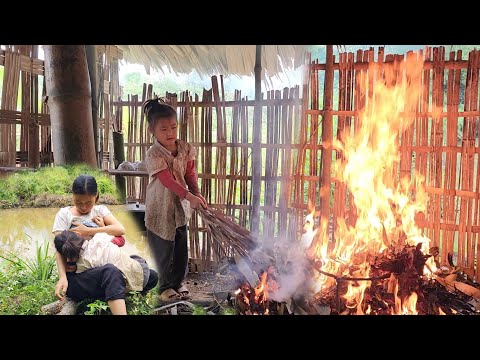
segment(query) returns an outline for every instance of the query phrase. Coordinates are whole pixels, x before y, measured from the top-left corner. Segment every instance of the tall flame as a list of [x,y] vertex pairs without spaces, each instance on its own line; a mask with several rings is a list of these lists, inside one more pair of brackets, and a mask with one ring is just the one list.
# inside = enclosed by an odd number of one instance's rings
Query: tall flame
[[[376,79],[371,89],[366,78],[360,85],[363,94],[368,94],[365,107],[359,112],[355,120],[355,132],[352,136],[350,131],[341,134],[340,140],[334,141],[333,147],[343,154],[342,160],[337,160],[333,170],[336,178],[345,183],[352,196],[356,213],[356,223],[352,226],[348,225],[344,218],[338,218],[334,235],[335,247],[327,258],[328,226],[326,219],[322,219],[318,233],[308,250],[308,254],[322,260],[322,270],[337,276],[368,277],[370,267],[368,260],[388,249],[395,252],[406,246],[422,243],[422,253],[428,253],[430,241],[417,226],[414,219],[416,214],[426,210],[427,198],[424,189],[424,178],[416,173],[412,182],[409,170],[397,176],[399,161],[399,139],[415,118],[415,111],[419,108],[423,62],[414,56],[393,66],[380,68],[370,67],[368,72],[374,72]],[[345,296],[347,307],[356,307],[356,314],[364,313],[362,305],[365,289],[370,285],[369,281],[350,281]],[[399,299],[394,312],[415,314],[416,294],[412,293],[407,299]],[[319,289],[331,286],[336,282],[330,277],[320,275],[317,282]],[[435,270],[433,259],[429,259],[429,269]],[[365,311],[371,312],[370,307],[366,307]]]

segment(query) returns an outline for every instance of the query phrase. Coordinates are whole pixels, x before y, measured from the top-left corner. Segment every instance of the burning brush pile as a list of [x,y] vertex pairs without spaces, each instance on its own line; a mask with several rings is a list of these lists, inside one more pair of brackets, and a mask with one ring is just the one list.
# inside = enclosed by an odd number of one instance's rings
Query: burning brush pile
[[314,211],[306,217],[305,233],[300,240],[291,240],[280,246],[276,256],[268,256],[258,251],[249,233],[224,216],[205,209],[198,210],[215,241],[234,249],[237,256],[234,261],[244,280],[234,296],[236,307],[244,314],[378,314],[474,314],[479,312],[480,291],[478,286],[462,273],[462,268],[455,266],[451,253],[448,266],[441,267],[438,261],[439,248],[433,246],[414,221],[417,215],[425,212],[428,202],[423,175],[416,173],[412,178],[409,171],[398,173],[400,159],[398,145],[401,136],[414,120],[421,101],[422,61],[409,58],[400,64],[396,72],[377,69],[375,85],[369,89],[367,83],[360,85],[368,95],[364,107],[355,118],[355,134],[345,132],[331,145],[337,152],[337,161],[333,170],[338,191],[345,191],[349,204],[348,218],[335,218],[335,230],[331,233],[328,219],[320,214],[319,225],[314,222]]
[[399,160],[398,139],[415,119],[415,112],[419,109],[422,62],[412,59],[408,59],[400,65],[400,74],[405,71],[406,76],[398,76],[399,72],[377,71],[377,79],[372,90],[364,87],[365,93],[372,94],[367,98],[365,106],[356,119],[354,136],[345,132],[333,146],[342,156],[336,164],[335,175],[351,196],[352,201],[350,215],[354,219],[337,218],[332,242],[328,233],[327,221],[321,220],[319,228],[314,231],[311,225],[307,255],[316,272],[312,283],[313,303],[329,307],[333,314],[465,314],[475,313],[476,300],[480,300],[480,291],[459,274],[462,270],[454,266],[451,255],[449,267],[440,268],[437,257],[439,248],[431,246],[430,241],[417,226],[415,220],[416,215],[425,211],[428,199],[424,190],[424,177],[417,173],[412,181],[409,169],[407,175],[398,177]]

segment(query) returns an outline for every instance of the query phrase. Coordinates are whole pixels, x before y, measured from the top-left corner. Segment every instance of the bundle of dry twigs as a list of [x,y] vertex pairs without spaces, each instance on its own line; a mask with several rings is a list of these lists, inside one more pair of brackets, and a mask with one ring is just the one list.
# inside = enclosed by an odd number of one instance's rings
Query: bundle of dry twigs
[[210,208],[206,209],[199,207],[197,211],[202,219],[205,226],[215,242],[218,244],[224,255],[230,254],[229,248],[233,249],[237,254],[245,258],[250,258],[251,251],[256,248],[256,242],[249,231],[236,223],[231,219],[224,215],[221,211],[215,210]]

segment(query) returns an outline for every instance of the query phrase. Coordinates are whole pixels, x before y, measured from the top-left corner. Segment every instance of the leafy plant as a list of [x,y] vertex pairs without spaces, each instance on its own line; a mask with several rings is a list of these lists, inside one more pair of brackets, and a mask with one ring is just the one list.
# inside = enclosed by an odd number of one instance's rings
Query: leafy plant
[[126,302],[127,314],[132,315],[146,315],[151,314],[153,307],[153,294],[156,294],[151,290],[147,295],[143,295],[139,292],[135,291],[131,291],[126,298]]
[[84,312],[84,315],[100,315],[105,313],[109,311],[109,307],[107,303],[103,301],[99,300],[95,300],[94,302],[87,304],[88,310]]
[[192,311],[192,315],[207,315],[207,313],[206,309],[203,309],[205,308],[199,306],[195,306]]
[[42,282],[34,278],[29,270],[18,266],[11,262],[0,260],[0,315],[35,315],[40,314],[40,308],[44,305],[55,301],[54,290],[56,282],[58,278],[55,273],[48,279]]
[[[53,255],[49,255],[49,250],[48,241],[44,240],[43,244],[39,246],[38,241],[36,245],[36,256],[32,259],[22,259],[16,254],[8,250],[4,250],[7,254],[7,256],[0,254],[0,258],[1,258],[9,262],[20,271],[25,270],[35,279],[43,283],[51,277],[55,263],[55,258]],[[31,238],[27,233],[27,237]]]
[[222,308],[220,312],[220,315],[237,315],[238,313],[235,309],[230,307],[225,307],[227,308]]

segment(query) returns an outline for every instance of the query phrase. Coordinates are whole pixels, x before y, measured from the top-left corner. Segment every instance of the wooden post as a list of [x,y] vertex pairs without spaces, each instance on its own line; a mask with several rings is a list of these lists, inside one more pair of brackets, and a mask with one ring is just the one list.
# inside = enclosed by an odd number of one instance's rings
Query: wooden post
[[[37,168],[40,163],[40,155],[39,132],[39,125],[34,116],[39,113],[38,102],[38,75],[32,73],[30,74],[26,74],[24,75],[27,79],[30,78],[30,95],[29,99],[30,101],[29,108],[30,116],[28,120],[28,143],[27,147],[28,155],[28,166],[32,168]],[[37,58],[39,45],[33,45],[31,54],[32,58]]]
[[332,128],[332,114],[333,80],[333,45],[327,45],[326,62],[324,93],[324,115],[322,121],[322,143],[323,147],[321,155],[321,162],[322,166],[320,183],[321,187],[320,195],[321,217],[326,219],[329,225],[330,221],[330,200],[331,178],[332,146],[333,131]]
[[261,170],[262,169],[260,144],[261,140],[261,128],[262,110],[260,102],[262,96],[261,91],[261,74],[262,70],[261,63],[261,51],[262,45],[256,45],[256,56],[254,72],[255,72],[255,100],[253,126],[253,142],[252,155],[253,165],[252,188],[252,201],[251,224],[251,232],[254,239],[258,240],[259,231],[260,209]]
[[[114,164],[116,170],[120,164],[125,161],[124,140],[123,133],[114,131],[113,134],[114,156]],[[126,199],[126,184],[125,177],[121,175],[115,175],[115,179],[118,193],[122,203],[125,203]]]
[[59,165],[79,163],[85,163],[93,167],[97,165],[95,150],[93,131],[91,96],[91,88],[84,45],[46,45],[44,49],[45,57],[45,78],[50,114],[52,134],[52,145],[55,165]]
[[97,159],[97,166],[101,168],[102,160],[98,155],[99,153],[98,126],[98,96],[99,80],[97,74],[97,50],[96,45],[85,45],[87,60],[88,70],[90,78],[91,86],[91,92],[92,116],[93,132],[94,136],[95,152]]

